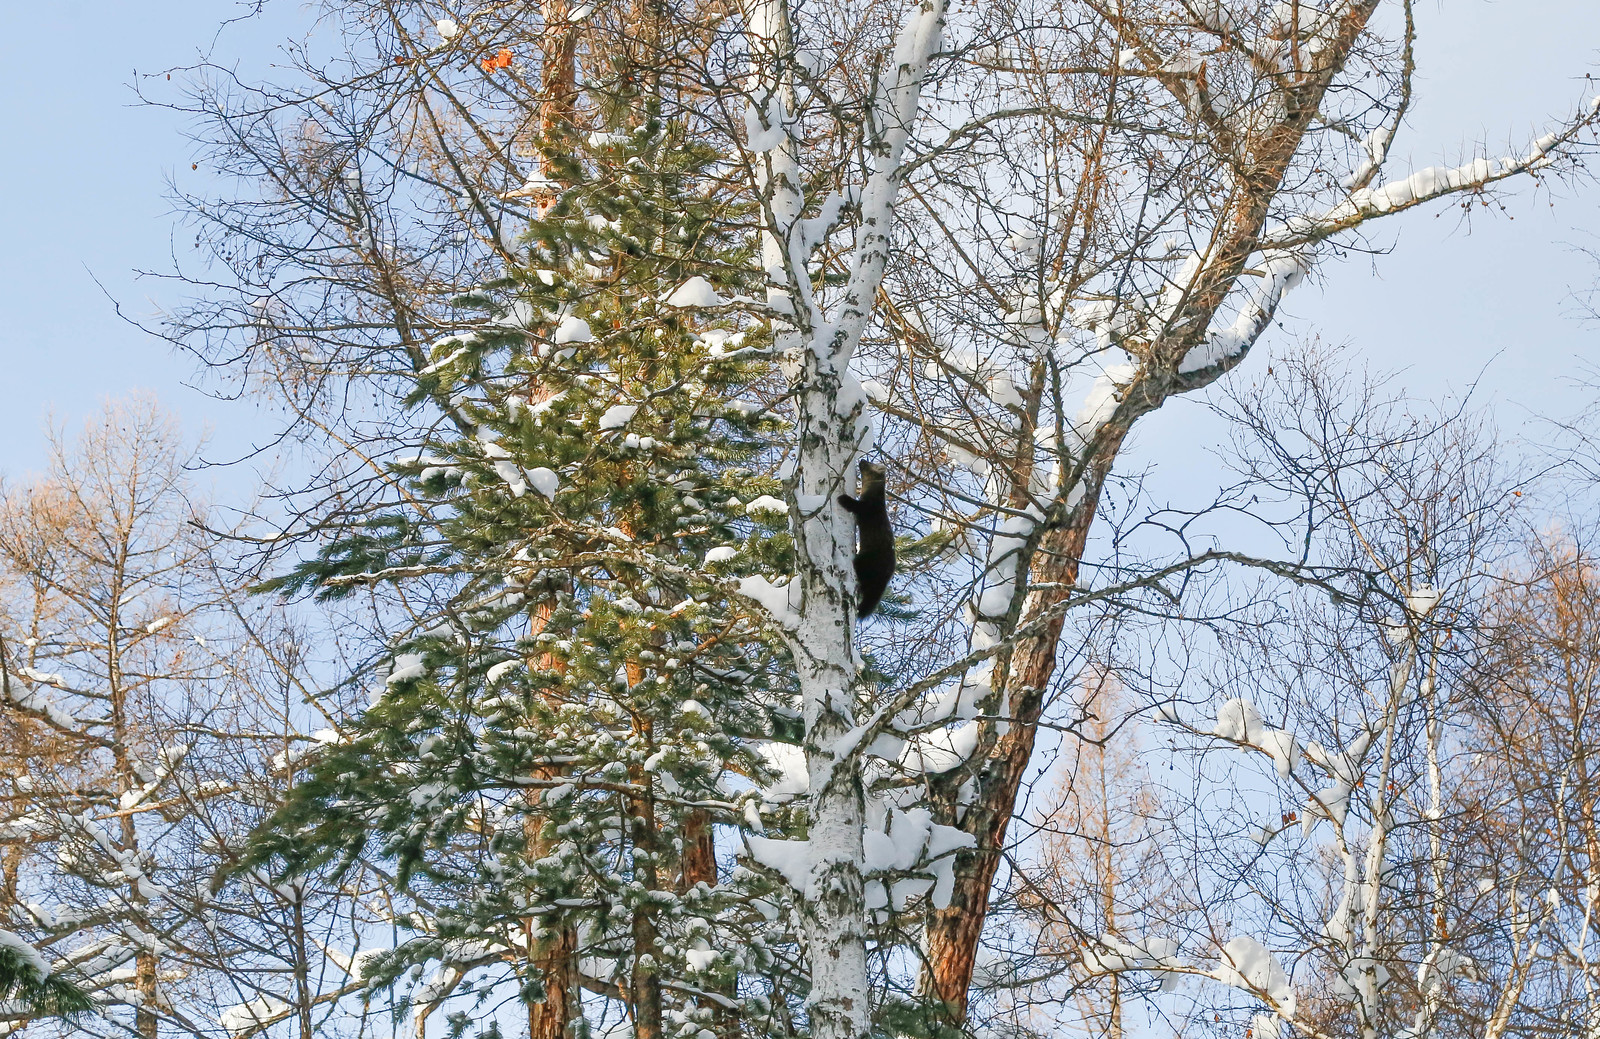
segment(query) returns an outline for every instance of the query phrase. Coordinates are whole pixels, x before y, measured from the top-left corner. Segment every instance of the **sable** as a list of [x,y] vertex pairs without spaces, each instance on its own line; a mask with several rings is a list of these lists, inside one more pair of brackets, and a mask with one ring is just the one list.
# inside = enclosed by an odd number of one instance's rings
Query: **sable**
[[860,498],[841,494],[839,504],[856,517],[858,529],[858,548],[853,562],[857,577],[859,595],[858,618],[864,618],[876,609],[896,568],[895,539],[888,517],[885,494],[885,469],[863,459],[860,463]]

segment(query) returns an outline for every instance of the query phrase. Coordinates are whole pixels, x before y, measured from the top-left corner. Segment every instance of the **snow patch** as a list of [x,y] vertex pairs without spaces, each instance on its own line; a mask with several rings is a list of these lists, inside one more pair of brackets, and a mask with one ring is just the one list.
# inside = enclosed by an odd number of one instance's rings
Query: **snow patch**
[[1184,977],[1173,969],[1185,966],[1178,956],[1178,944],[1171,939],[1156,937],[1140,939],[1124,939],[1108,933],[1101,936],[1097,944],[1086,946],[1083,956],[1083,968],[1092,975],[1108,974],[1130,971],[1144,971],[1160,979],[1160,990],[1164,992],[1173,991]]
[[792,841],[753,836],[747,836],[745,840],[754,861],[779,873],[796,891],[804,892],[811,863],[811,849],[809,841]]
[[264,995],[256,999],[224,1009],[218,1019],[220,1025],[232,1035],[240,1035],[272,1022],[289,1011],[290,1004],[276,996]]
[[523,663],[519,660],[513,659],[498,663],[490,667],[485,675],[485,682],[492,686]]
[[765,112],[753,101],[745,110],[743,118],[747,135],[747,147],[754,152],[769,152],[779,147],[787,138],[782,119],[782,100],[774,96],[767,105]]
[[1236,698],[1225,702],[1219,710],[1213,734],[1221,738],[1254,745],[1260,744],[1264,728],[1260,713],[1248,699]]
[[799,620],[798,614],[802,588],[798,580],[791,578],[781,583],[775,583],[759,576],[748,576],[740,579],[738,592],[757,603],[767,611],[780,626],[791,628],[798,626]]
[[1440,601],[1441,593],[1433,587],[1424,585],[1413,589],[1407,598],[1407,608],[1414,616],[1421,617],[1427,616]]
[[909,739],[899,758],[902,767],[927,774],[940,774],[952,770],[965,762],[975,750],[979,732],[978,722],[973,720],[951,729],[922,734]]
[[753,516],[761,513],[772,514],[788,514],[788,505],[782,500],[770,495],[763,495],[746,504],[745,509],[747,514]]
[[1273,759],[1278,773],[1281,779],[1288,780],[1301,758],[1300,747],[1292,734],[1284,730],[1272,729],[1262,733],[1259,744]]
[[694,276],[675,289],[664,301],[666,306],[680,309],[704,307],[714,307],[724,305],[727,301],[717,293],[713,287],[704,277]]
[[806,771],[805,751],[791,743],[763,743],[757,751],[765,762],[766,766],[778,774],[778,778],[762,788],[762,799],[771,804],[780,804],[804,795],[811,787],[811,775]]
[[554,471],[545,467],[537,467],[527,471],[526,476],[528,481],[536,491],[552,501],[560,485],[560,478]]
[[619,405],[611,406],[599,419],[599,429],[603,431],[622,428],[630,422],[638,411],[638,407],[634,405]]
[[553,335],[552,340],[554,344],[559,345],[571,343],[586,343],[592,341],[592,332],[588,323],[584,320],[570,315],[562,317]]
[[18,955],[25,967],[33,972],[41,979],[48,976],[51,972],[47,962],[37,949],[13,932],[0,927],[0,948],[10,949]]
[[392,672],[385,680],[386,685],[392,687],[400,683],[422,677],[427,671],[421,654],[413,653],[396,655]]
[[1223,983],[1271,1000],[1277,1010],[1285,1016],[1292,1017],[1295,1012],[1295,995],[1287,973],[1274,955],[1256,940],[1247,936],[1236,936],[1222,948],[1219,966],[1214,977]]

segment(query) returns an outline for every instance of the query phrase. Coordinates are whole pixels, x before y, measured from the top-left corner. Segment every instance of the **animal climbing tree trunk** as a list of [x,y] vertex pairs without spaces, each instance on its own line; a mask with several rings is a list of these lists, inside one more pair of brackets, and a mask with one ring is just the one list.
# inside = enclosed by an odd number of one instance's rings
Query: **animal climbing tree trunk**
[[837,293],[820,299],[808,265],[812,254],[845,219],[845,210],[834,206],[828,219],[805,221],[804,175],[798,158],[805,144],[789,113],[796,111],[793,69],[798,65],[787,0],[752,0],[746,11],[752,64],[746,125],[759,139],[773,138],[755,162],[764,218],[763,262],[770,280],[768,307],[787,317],[778,330],[778,346],[799,361],[795,384],[797,452],[789,495],[799,572],[785,587],[750,578],[749,588],[790,638],[801,693],[810,797],[805,876],[798,890],[810,987],[807,1004],[813,1039],[860,1039],[868,1033],[871,988],[867,964],[864,853],[865,791],[853,748],[845,746],[863,690],[853,641],[855,524],[838,500],[871,433],[864,418],[865,393],[849,369],[883,283],[893,233],[894,203],[904,175],[902,164],[930,61],[939,48],[946,14],[945,0],[918,0],[898,30],[892,62],[880,73],[864,135],[865,164],[854,211],[848,277]]

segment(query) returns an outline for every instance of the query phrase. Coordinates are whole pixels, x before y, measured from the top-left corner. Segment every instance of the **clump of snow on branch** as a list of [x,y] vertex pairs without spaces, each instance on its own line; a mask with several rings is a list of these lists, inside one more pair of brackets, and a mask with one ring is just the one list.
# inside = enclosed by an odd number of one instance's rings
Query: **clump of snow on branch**
[[618,429],[625,427],[634,417],[638,410],[638,406],[619,404],[610,407],[607,411],[603,413],[598,422],[598,428],[603,431]]
[[1236,936],[1221,949],[1219,966],[1214,976],[1223,983],[1269,1000],[1284,1017],[1293,1017],[1295,1010],[1295,994],[1288,975],[1275,955],[1253,938],[1246,936]]
[[226,1008],[219,1014],[218,1023],[231,1035],[241,1035],[252,1032],[284,1016],[290,1010],[290,1004],[281,998],[271,995],[263,995],[253,1000]]
[[788,514],[788,506],[782,499],[769,495],[762,495],[747,503],[745,510],[747,514],[753,516],[765,514],[769,515]]
[[557,473],[546,467],[537,467],[526,472],[526,476],[533,489],[548,499],[553,500],[560,485],[560,479]]
[[1219,710],[1213,734],[1221,738],[1237,742],[1251,744],[1258,743],[1264,729],[1262,717],[1254,705],[1248,699],[1236,698],[1225,702]]
[[8,949],[15,953],[25,968],[33,973],[38,980],[47,977],[52,973],[49,964],[36,948],[11,931],[0,927],[0,948]]
[[558,345],[573,343],[586,343],[592,341],[593,337],[591,328],[586,320],[570,315],[566,315],[561,318],[552,337],[552,342]]
[[1173,939],[1151,936],[1141,939],[1120,937],[1110,934],[1103,934],[1096,943],[1086,945],[1082,962],[1084,970],[1092,975],[1110,974],[1131,971],[1147,972],[1159,980],[1161,992],[1173,991],[1181,982],[1184,975],[1180,973],[1187,965],[1178,957],[1178,944]]
[[16,674],[22,679],[35,684],[36,688],[30,690],[23,687],[21,682],[12,682],[0,687],[0,694],[9,690],[9,700],[20,709],[43,718],[58,728],[69,728],[77,725],[72,716],[58,706],[52,697],[36,686],[50,686],[64,689],[67,685],[65,678],[58,674],[41,672],[30,667],[17,668]]
[[804,750],[789,743],[765,742],[757,749],[769,769],[776,773],[778,778],[761,789],[763,799],[770,804],[781,804],[806,794],[809,789],[809,777]]
[[1301,761],[1303,751],[1292,733],[1285,730],[1268,728],[1258,710],[1248,699],[1234,698],[1225,702],[1219,709],[1216,723],[1212,731],[1213,735],[1261,752],[1272,758],[1280,778],[1287,780]]
[[761,865],[780,874],[788,884],[798,892],[805,893],[811,864],[811,850],[809,841],[799,840],[785,840],[748,835],[745,840],[752,859]]
[[739,580],[739,592],[762,607],[780,627],[793,628],[799,624],[802,587],[800,580],[791,578],[780,583],[774,582],[760,576],[746,576]]
[[1441,594],[1438,589],[1424,585],[1413,589],[1407,597],[1407,608],[1414,617],[1426,617],[1440,601]]
[[679,309],[716,307],[724,305],[727,301],[717,293],[707,279],[698,275],[690,278],[675,289],[664,301],[666,306]]

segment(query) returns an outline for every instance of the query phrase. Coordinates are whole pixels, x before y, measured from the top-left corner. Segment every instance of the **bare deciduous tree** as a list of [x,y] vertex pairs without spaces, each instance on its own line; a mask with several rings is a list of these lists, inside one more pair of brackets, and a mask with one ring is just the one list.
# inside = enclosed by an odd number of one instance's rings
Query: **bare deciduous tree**
[[[303,736],[305,663],[292,659],[294,642],[230,603],[201,527],[187,467],[192,459],[172,419],[148,398],[111,403],[73,440],[53,434],[50,471],[39,479],[0,487],[0,729],[7,753],[0,768],[0,923],[31,941],[62,975],[89,991],[99,1013],[59,1026],[70,1032],[156,1036],[165,1030],[243,1035],[286,1016],[298,1016],[302,1039],[314,1034],[313,1011],[360,987],[333,966],[351,944],[338,936],[334,905],[360,890],[274,884],[262,877],[226,878],[223,873],[252,824],[281,797],[294,756],[334,735]],[[0,1030],[17,1031],[31,1020],[26,1006],[0,1011]]]

